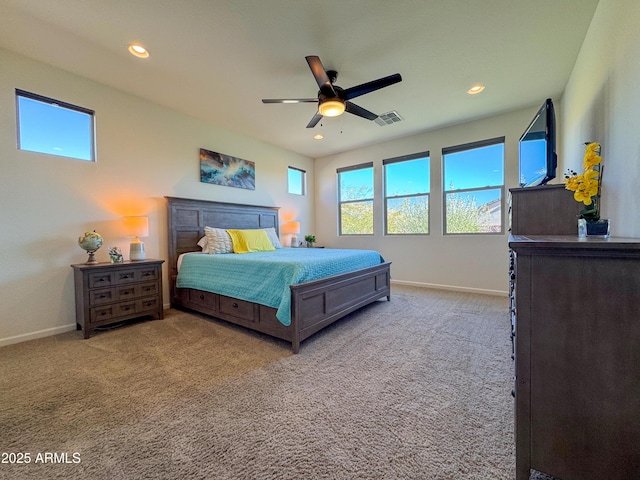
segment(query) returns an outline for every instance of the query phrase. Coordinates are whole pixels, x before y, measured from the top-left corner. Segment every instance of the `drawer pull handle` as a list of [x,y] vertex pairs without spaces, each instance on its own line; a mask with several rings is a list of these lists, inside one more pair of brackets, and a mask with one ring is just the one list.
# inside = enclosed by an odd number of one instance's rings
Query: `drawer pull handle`
[[202,300],[204,300],[204,295],[202,294],[198,297]]
[[126,279],[130,278],[129,277],[128,275],[125,275],[121,278]]
[[233,308],[238,308],[239,305],[238,304],[234,302],[232,305]]

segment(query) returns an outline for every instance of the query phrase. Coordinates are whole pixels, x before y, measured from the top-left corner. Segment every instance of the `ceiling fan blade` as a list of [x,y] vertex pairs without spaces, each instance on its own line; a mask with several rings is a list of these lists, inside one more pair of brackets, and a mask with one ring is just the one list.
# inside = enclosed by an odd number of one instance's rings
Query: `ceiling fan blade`
[[402,76],[398,73],[375,80],[343,90],[346,101],[374,91],[394,84],[402,81]]
[[297,98],[295,99],[262,99],[262,102],[266,104],[271,103],[318,103],[318,98]]
[[337,96],[329,78],[323,65],[321,61],[318,56],[305,56],[307,62],[312,72],[321,91],[330,91],[334,97]]
[[319,113],[316,113],[312,119],[310,121],[306,127],[307,128],[312,128],[316,126],[318,122],[322,119],[323,116]]
[[378,116],[378,115],[363,108],[349,101],[345,102],[345,110],[348,112],[366,119],[371,120],[375,120]]

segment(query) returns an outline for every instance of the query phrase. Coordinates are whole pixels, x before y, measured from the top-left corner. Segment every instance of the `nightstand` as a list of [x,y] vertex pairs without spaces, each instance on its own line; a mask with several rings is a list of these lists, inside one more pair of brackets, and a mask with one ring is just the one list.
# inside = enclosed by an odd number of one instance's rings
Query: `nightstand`
[[89,338],[92,330],[98,327],[149,315],[160,319],[164,318],[162,295],[162,265],[165,260],[149,260],[119,263],[79,264],[70,265],[74,270],[74,277],[77,329],[84,329],[84,339]]

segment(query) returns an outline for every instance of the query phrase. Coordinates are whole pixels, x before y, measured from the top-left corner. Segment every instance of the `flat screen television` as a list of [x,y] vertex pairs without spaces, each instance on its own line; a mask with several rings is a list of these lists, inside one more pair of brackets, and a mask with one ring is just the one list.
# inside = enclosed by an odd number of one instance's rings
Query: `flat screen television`
[[556,147],[556,127],[554,107],[551,99],[547,99],[537,113],[521,137],[519,143],[519,181],[520,187],[529,187],[545,184],[556,177],[557,160]]

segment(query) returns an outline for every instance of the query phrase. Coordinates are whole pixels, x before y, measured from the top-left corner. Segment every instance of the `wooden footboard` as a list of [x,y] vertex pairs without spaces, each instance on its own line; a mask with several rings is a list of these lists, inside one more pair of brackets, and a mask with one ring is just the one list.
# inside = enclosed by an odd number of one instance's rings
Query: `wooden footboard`
[[390,300],[390,261],[379,265],[348,273],[291,286],[292,298],[292,307],[291,317],[297,331],[292,340],[292,348],[295,354],[299,349],[300,342],[344,316],[366,305],[384,297]]

